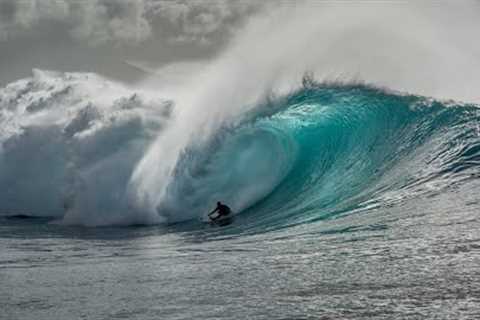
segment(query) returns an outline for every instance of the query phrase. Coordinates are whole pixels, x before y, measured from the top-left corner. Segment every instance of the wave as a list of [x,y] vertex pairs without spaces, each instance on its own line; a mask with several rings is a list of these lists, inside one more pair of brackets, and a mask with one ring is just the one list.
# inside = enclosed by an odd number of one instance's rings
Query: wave
[[[419,96],[402,94],[360,84],[318,83],[307,77],[300,88],[287,94],[256,105],[234,122],[224,123],[202,139],[189,138],[188,145],[171,139],[168,149],[151,148],[159,138],[169,139],[168,128],[177,125],[181,117],[172,116],[173,102],[123,87],[92,74],[67,73],[62,74],[36,70],[32,78],[16,82],[0,90],[0,187],[0,215],[52,216],[67,224],[97,225],[168,223],[205,218],[205,214],[217,200],[228,203],[237,214],[254,216],[257,222],[273,227],[309,222],[350,213],[360,209],[391,205],[432,192],[441,192],[451,184],[478,177],[480,160],[480,112],[477,105],[440,101]],[[179,150],[161,192],[146,191],[138,186],[139,179],[161,180],[158,169],[168,161],[170,150]],[[143,197],[155,197],[154,201],[143,201]],[[136,175],[141,166],[148,169]],[[153,159],[147,155],[153,152],[157,155]]]
[[218,131],[211,141],[188,149],[182,155],[159,211],[170,221],[192,219],[208,210],[208,206],[219,200],[232,205],[234,211],[252,215],[257,223],[266,223],[269,227],[314,221],[365,208],[393,205],[411,198],[442,190],[455,183],[478,177],[480,160],[480,112],[477,105],[445,102],[418,96],[401,94],[359,84],[322,84],[306,78],[303,87],[287,95],[260,106],[243,123]]

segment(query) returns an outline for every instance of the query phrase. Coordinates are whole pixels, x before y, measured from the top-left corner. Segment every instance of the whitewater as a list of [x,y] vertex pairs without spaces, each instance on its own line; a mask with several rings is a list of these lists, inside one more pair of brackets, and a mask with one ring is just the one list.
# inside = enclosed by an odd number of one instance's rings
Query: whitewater
[[[217,58],[197,64],[180,64],[153,71],[143,82],[131,87],[93,73],[33,69],[31,76],[0,87],[0,298],[4,319],[64,319],[68,318],[139,319],[472,319],[480,317],[480,200],[480,100],[478,92],[480,61],[472,52],[480,52],[467,37],[457,38],[456,49],[446,45],[440,33],[448,37],[462,29],[439,27],[446,15],[405,10],[405,16],[382,8],[382,16],[360,8],[349,9],[333,7],[319,13],[300,6],[294,10],[279,10],[267,18],[254,18]],[[357,33],[359,24],[365,28],[398,21],[398,15],[407,22],[427,25],[406,41],[408,26],[378,33]],[[231,206],[236,219],[225,227],[209,225],[207,215],[219,200]],[[391,52],[379,52],[370,45],[388,41]],[[353,59],[347,52],[358,45],[365,50]],[[421,57],[430,49],[436,58],[426,64]],[[346,23],[338,28],[331,23],[341,15]],[[169,68],[178,71],[174,80],[164,76]],[[400,73],[395,56],[408,62]],[[431,39],[428,47],[414,45],[423,39]],[[459,62],[453,67],[442,63],[450,58]]]

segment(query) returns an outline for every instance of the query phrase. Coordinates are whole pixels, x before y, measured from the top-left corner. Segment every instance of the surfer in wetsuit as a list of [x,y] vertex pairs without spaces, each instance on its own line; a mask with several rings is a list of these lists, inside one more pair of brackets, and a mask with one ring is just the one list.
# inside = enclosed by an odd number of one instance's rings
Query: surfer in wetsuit
[[[210,220],[214,221],[222,217],[222,216],[226,216],[230,214],[231,212],[231,210],[227,205],[223,204],[219,201],[217,203],[217,207],[211,212],[207,215],[212,219]],[[210,216],[216,212],[218,212],[218,215],[214,218],[213,218]]]

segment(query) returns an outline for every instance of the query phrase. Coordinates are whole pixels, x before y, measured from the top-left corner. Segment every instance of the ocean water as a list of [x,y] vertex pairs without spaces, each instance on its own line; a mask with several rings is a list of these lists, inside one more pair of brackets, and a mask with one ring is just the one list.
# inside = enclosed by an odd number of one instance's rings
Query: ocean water
[[[0,90],[0,299],[3,319],[421,319],[476,319],[480,317],[480,110],[477,104],[438,100],[355,83],[321,83],[306,75],[302,84],[289,91],[264,98],[238,112],[188,110],[174,100],[123,87],[93,74],[34,71],[33,77],[12,83]],[[232,223],[222,227],[209,225],[205,216],[218,199],[230,205],[236,217]]]

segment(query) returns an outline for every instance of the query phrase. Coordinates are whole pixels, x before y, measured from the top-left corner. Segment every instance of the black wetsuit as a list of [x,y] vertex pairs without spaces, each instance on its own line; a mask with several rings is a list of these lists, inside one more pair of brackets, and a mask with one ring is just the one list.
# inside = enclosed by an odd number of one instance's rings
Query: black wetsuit
[[218,217],[222,216],[226,216],[230,214],[231,210],[227,205],[221,204],[217,206],[217,210],[219,214]]

